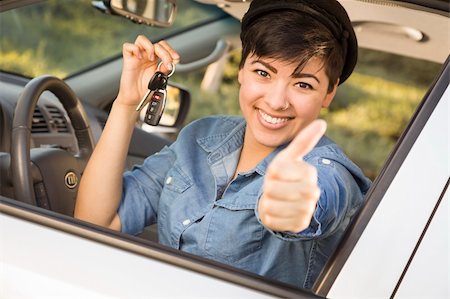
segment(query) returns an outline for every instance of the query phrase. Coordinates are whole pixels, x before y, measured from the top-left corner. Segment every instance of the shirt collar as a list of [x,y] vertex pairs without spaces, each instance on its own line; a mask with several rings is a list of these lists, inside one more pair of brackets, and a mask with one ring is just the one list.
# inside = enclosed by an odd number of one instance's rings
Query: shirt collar
[[[245,120],[242,118],[234,119],[227,119],[227,123],[226,123],[218,129],[216,134],[206,136],[198,138],[197,142],[206,152],[211,153],[209,156],[210,162],[213,163],[217,160],[227,155],[241,147],[244,139],[246,124]],[[266,157],[256,165],[256,167],[248,172],[249,174],[255,172],[263,176],[265,175],[267,167],[277,154],[289,144],[285,144],[280,146],[273,151]]]
[[[202,137],[198,138],[197,142],[205,151],[210,153],[216,151],[226,151],[223,153],[229,153],[235,150],[237,144],[239,148],[243,142],[245,131],[246,123],[243,118],[236,118],[234,119],[228,118],[227,121],[222,124],[221,125],[215,134]],[[230,147],[235,149],[228,150]]]

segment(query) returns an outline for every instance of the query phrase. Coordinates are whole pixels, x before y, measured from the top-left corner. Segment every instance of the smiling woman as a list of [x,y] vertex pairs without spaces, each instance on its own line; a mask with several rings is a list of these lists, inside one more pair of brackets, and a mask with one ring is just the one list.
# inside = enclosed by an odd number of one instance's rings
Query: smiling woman
[[[336,92],[337,85],[344,82],[352,72],[356,63],[357,41],[347,13],[337,0],[317,2],[313,0],[281,1],[253,0],[242,22],[241,37],[243,52],[238,78],[240,84],[239,101],[243,116],[210,116],[186,125],[174,142],[129,171],[122,172],[136,116],[135,108],[144,94],[148,93],[147,83],[157,72],[159,59],[165,67],[180,59],[180,55],[165,41],[154,42],[141,35],[132,43],[124,44],[122,72],[119,91],[100,139],[84,171],[76,201],[75,218],[131,234],[139,234],[149,225],[158,224],[159,242],[167,246],[221,262],[243,270],[298,287],[311,288],[327,259],[331,255],[350,220],[361,204],[371,182],[334,142],[324,136],[325,122],[317,120],[320,110],[330,104]],[[326,14],[320,21],[313,18],[321,12]],[[167,67],[160,72],[169,73]]]

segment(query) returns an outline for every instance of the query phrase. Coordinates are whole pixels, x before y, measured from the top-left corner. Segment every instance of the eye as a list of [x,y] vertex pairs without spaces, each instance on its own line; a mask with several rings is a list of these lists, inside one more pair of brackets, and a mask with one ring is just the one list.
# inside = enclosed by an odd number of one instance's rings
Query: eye
[[302,89],[313,89],[312,85],[309,84],[304,82],[299,82],[295,84],[297,85],[295,86],[297,86]]
[[256,73],[261,76],[266,78],[270,77],[269,73],[263,70],[255,70]]

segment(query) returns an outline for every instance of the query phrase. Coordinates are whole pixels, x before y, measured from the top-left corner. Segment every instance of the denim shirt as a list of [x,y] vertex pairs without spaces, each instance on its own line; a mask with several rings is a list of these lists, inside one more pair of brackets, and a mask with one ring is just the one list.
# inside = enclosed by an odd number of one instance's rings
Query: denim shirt
[[318,183],[321,190],[321,195],[310,226],[300,233],[276,232],[265,227],[259,220],[257,208],[267,167],[277,153],[288,145],[280,146],[250,171],[240,174],[230,182],[236,168],[243,142],[246,123],[243,118],[235,116],[214,116],[195,121],[181,131],[176,142],[146,159],[143,164],[125,173],[123,179],[123,196],[118,212],[122,225],[122,232],[137,234],[143,231],[144,227],[154,223],[158,224],[159,240],[162,244],[224,263],[299,287],[311,288],[328,258],[333,252],[349,221],[363,201],[363,197],[371,183],[356,165],[347,158],[337,145],[324,136],[316,146],[304,159],[318,169]]

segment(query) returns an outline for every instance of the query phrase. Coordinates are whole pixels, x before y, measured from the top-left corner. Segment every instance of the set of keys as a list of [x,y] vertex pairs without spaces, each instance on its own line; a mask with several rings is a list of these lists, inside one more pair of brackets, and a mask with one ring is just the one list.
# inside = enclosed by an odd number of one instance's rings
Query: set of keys
[[172,71],[167,75],[159,71],[162,61],[158,65],[157,70],[149,82],[148,86],[148,90],[137,107],[135,111],[140,111],[148,102],[149,104],[145,115],[144,122],[153,126],[157,126],[159,123],[164,110],[166,104],[167,94],[167,86],[168,78],[175,72],[175,66],[172,62]]

